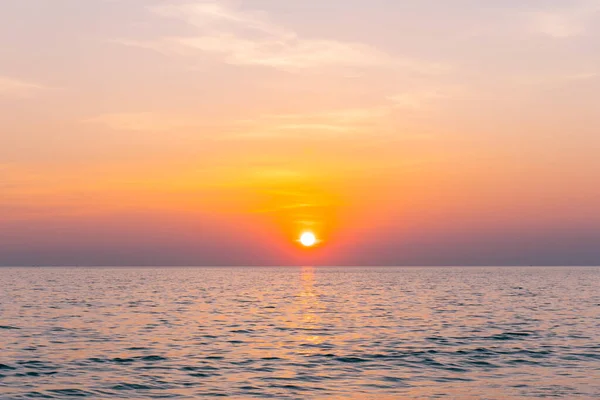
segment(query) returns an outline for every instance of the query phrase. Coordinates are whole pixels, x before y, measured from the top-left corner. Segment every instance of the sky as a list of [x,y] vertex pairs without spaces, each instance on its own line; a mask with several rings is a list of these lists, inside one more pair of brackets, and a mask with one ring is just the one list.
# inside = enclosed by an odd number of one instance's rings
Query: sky
[[[600,0],[325,0],[21,0],[0,2],[0,265],[600,265]],[[297,241],[306,230],[315,233],[320,243],[306,250]]]

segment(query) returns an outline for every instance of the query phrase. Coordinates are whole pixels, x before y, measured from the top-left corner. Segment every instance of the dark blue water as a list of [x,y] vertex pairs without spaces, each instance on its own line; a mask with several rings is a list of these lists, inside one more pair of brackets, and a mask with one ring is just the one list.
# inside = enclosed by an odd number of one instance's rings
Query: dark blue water
[[535,398],[600,399],[600,268],[154,268],[150,269],[0,268],[0,399],[67,399],[79,396],[94,399],[208,398],[337,399],[512,399]]

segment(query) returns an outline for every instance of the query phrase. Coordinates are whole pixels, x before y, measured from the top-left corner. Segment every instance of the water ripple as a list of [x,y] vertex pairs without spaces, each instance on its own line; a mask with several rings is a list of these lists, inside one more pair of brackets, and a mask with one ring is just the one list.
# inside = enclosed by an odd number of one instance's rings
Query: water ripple
[[0,399],[95,399],[214,398],[329,399],[514,399],[531,398],[600,399],[600,268],[206,268],[34,269],[0,268]]

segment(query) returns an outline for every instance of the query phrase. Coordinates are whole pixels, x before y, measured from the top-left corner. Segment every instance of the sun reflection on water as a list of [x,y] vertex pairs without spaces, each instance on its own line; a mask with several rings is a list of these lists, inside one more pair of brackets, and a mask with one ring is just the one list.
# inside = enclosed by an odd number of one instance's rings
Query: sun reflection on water
[[323,307],[319,299],[319,295],[315,288],[315,272],[314,267],[302,267],[300,277],[300,292],[298,298],[298,318],[301,330],[306,333],[302,337],[302,342],[306,344],[303,354],[313,354],[320,351],[319,346],[325,342],[325,337],[321,333],[324,327],[322,321],[321,314]]

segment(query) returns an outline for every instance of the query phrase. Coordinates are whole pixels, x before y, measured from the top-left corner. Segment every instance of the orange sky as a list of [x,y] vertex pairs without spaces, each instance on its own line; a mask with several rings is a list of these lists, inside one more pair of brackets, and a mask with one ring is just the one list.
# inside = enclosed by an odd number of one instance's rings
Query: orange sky
[[[600,59],[596,50],[600,44],[600,2],[589,0],[569,2],[499,1],[442,5],[437,2],[296,1],[129,1],[27,1],[0,4],[0,259],[0,264],[158,264],[526,264],[597,263],[600,259],[600,162],[597,155],[600,148]],[[318,247],[306,250],[296,242],[301,232],[309,230],[320,238]]]

